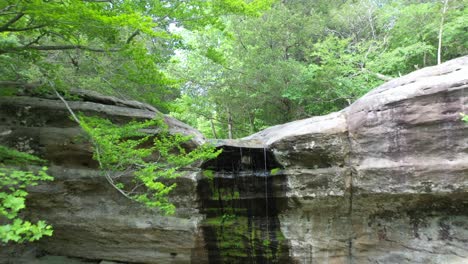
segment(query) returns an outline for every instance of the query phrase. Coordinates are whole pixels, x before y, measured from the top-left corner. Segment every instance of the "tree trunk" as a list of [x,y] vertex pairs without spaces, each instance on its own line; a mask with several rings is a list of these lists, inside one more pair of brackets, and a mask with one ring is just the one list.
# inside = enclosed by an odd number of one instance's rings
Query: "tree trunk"
[[218,138],[214,124],[213,119],[210,119],[210,123],[213,136],[215,139],[219,139]]
[[233,138],[233,126],[232,122],[233,122],[231,113],[228,109],[228,138],[231,139]]
[[252,134],[256,132],[255,129],[256,131],[255,124],[255,114],[253,113],[249,113],[249,117],[250,129]]
[[371,7],[369,5],[368,10],[368,19],[371,30],[373,40],[374,39],[376,39],[376,34],[374,26],[374,24],[372,16],[372,11],[373,11]]
[[439,31],[438,38],[438,49],[437,60],[438,64],[441,64],[442,60],[441,58],[442,40],[443,28],[445,16],[447,10],[448,2],[450,0],[444,0],[444,2],[441,19]]
[[423,57],[423,67],[426,67],[427,63],[427,52],[424,52]]

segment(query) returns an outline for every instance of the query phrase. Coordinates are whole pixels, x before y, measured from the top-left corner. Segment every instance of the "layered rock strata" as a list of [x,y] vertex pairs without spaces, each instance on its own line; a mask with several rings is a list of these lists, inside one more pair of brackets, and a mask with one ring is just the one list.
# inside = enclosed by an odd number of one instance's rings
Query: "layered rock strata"
[[[48,220],[55,228],[54,236],[34,244],[39,252],[98,260],[103,259],[135,263],[392,263],[468,263],[468,125],[460,121],[460,112],[468,113],[468,57],[462,57],[437,66],[426,68],[383,84],[340,112],[275,126],[240,140],[220,140],[213,142],[227,151],[218,158],[188,172],[178,180],[179,186],[171,198],[179,208],[174,216],[166,217],[128,201],[113,190],[98,173],[88,145],[76,140],[80,130],[69,118],[65,107],[59,100],[24,97],[0,97],[0,143],[39,155],[51,161],[51,172],[57,180],[31,189],[29,205],[31,218]],[[142,104],[93,95],[80,102],[70,102],[70,106],[77,111],[105,116],[116,122],[153,117],[157,111]],[[194,134],[193,146],[205,141],[200,134],[179,122],[167,119],[173,131]]]
[[389,82],[375,89],[342,111],[325,116],[296,121],[264,130],[245,139],[255,145],[262,145],[272,150],[276,158],[285,168],[282,173],[286,176],[289,208],[279,216],[283,235],[291,242],[291,255],[301,263],[468,263],[468,125],[460,121],[460,113],[468,111],[468,57],[463,57],[438,66],[426,68]]
[[[72,119],[64,103],[57,98],[22,97],[0,97],[0,143],[38,156],[51,162],[48,173],[56,178],[53,182],[31,188],[27,201],[28,219],[44,219],[54,227],[53,237],[43,239],[30,245],[37,250],[37,254],[46,254],[78,257],[94,260],[112,260],[136,263],[189,263],[195,254],[201,263],[207,260],[203,253],[197,253],[199,247],[203,252],[203,245],[200,241],[199,223],[205,217],[198,212],[197,193],[197,177],[199,169],[193,168],[177,179],[178,189],[171,198],[178,210],[174,216],[162,216],[158,211],[149,209],[122,196],[106,181],[92,157],[91,145],[86,141],[80,128]],[[162,115],[149,106],[140,103],[123,101],[110,97],[91,94],[85,96],[82,101],[69,101],[69,106],[76,112],[80,112],[88,115],[104,117],[116,123],[124,123],[134,120],[150,119]],[[203,142],[204,138],[199,132],[168,116],[164,118],[171,132],[193,135],[190,145],[195,146]],[[11,249],[0,259],[0,263],[16,263],[20,257]]]

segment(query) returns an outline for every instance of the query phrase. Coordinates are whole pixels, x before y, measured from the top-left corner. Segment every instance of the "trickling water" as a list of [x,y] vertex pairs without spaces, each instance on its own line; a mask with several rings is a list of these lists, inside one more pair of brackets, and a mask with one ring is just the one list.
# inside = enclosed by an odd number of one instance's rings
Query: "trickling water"
[[290,263],[288,243],[281,232],[278,214],[287,204],[284,191],[281,186],[285,186],[285,175],[270,175],[270,170],[280,167],[268,149],[260,149],[225,147],[222,154],[216,159],[205,163],[202,167],[206,170],[211,170],[212,177],[206,177],[199,182],[198,192],[201,199],[201,206],[200,210],[207,217],[203,225],[203,232],[210,263],[257,263],[261,264]]
[[[266,238],[269,243],[270,238],[269,233],[269,225],[268,206],[268,176],[269,174],[267,164],[267,156],[266,149],[264,146],[263,150],[264,156],[264,166],[265,174],[264,172],[265,184],[265,203],[266,225]],[[268,255],[266,258],[267,264],[268,264]]]

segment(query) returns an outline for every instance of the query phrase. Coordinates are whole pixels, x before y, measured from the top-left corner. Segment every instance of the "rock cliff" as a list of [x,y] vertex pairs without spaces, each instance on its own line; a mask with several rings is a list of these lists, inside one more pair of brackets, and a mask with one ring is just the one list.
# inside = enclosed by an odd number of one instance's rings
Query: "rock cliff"
[[[383,84],[340,112],[275,126],[240,140],[220,140],[213,142],[225,150],[219,157],[187,172],[184,177],[177,179],[178,185],[171,198],[179,208],[174,216],[166,217],[128,201],[113,190],[100,175],[92,159],[89,146],[76,139],[81,130],[69,119],[65,107],[59,100],[24,97],[0,97],[0,143],[37,154],[51,161],[50,173],[56,177],[56,181],[32,188],[29,200],[30,218],[45,219],[55,227],[54,236],[28,246],[38,254],[63,255],[97,261],[110,260],[133,263],[405,263],[468,263],[468,125],[462,123],[459,114],[468,111],[468,57],[462,57],[437,66],[426,68]],[[107,117],[116,122],[153,117],[158,111],[145,105],[96,95],[82,97],[83,101],[69,103],[75,110]],[[205,141],[200,134],[177,121],[167,118],[172,131],[195,135],[194,146]],[[18,264],[14,249],[10,248],[1,262]]]
[[[56,178],[52,183],[31,188],[27,205],[30,220],[43,219],[54,226],[54,235],[31,245],[40,254],[60,255],[78,257],[94,260],[113,260],[143,263],[189,263],[198,245],[198,224],[204,216],[198,213],[197,192],[197,170],[187,172],[185,176],[177,179],[178,189],[171,198],[178,209],[174,216],[161,216],[157,211],[148,209],[120,195],[107,182],[97,168],[97,164],[92,158],[91,146],[83,139],[81,130],[71,118],[64,104],[57,98],[22,97],[0,97],[0,143],[41,157],[50,161],[49,174]],[[133,120],[150,119],[161,113],[151,107],[140,103],[124,101],[91,93],[80,97],[83,101],[70,101],[69,106],[76,111],[89,115],[105,117],[116,123],[123,123]],[[203,142],[204,138],[199,132],[176,120],[166,116],[165,120],[171,132],[192,135],[191,145],[197,145]],[[19,263],[18,249],[9,249],[5,257],[0,258],[0,263]],[[196,256],[202,263],[204,256]],[[28,258],[24,263],[30,263]]]

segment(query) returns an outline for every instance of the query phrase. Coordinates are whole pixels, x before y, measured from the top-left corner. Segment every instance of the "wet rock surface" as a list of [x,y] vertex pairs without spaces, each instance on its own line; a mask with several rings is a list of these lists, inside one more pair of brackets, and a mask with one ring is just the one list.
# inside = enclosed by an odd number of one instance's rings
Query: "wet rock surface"
[[[55,227],[54,236],[28,246],[35,249],[37,255],[46,254],[83,258],[97,262],[103,260],[136,263],[468,263],[468,125],[461,122],[459,113],[468,111],[468,56],[436,66],[423,69],[389,82],[375,89],[342,111],[272,127],[241,140],[217,140],[212,143],[225,150],[221,156],[187,172],[185,176],[177,180],[179,185],[171,198],[179,208],[174,216],[168,217],[140,206],[119,196],[99,173],[91,156],[90,146],[79,140],[80,131],[68,117],[65,107],[58,100],[27,97],[0,98],[0,143],[38,155],[51,161],[50,173],[56,177],[56,181],[32,188],[28,206],[31,219],[45,219]],[[116,122],[154,117],[157,111],[136,102],[126,102],[91,94],[80,102],[70,102],[74,109],[107,117]],[[170,125],[174,132],[194,133],[193,146],[205,142],[200,134],[175,120]],[[15,251],[7,250],[0,262],[15,263]]]
[[285,189],[286,178],[280,172],[281,168],[269,151],[263,148],[224,147],[223,153],[214,160],[206,162],[203,166],[205,177],[199,183],[198,191],[201,201],[201,212],[207,216],[202,225],[204,240],[207,246],[209,263],[289,263],[293,261],[289,256],[289,245],[281,231],[278,216],[280,212],[286,208]]

